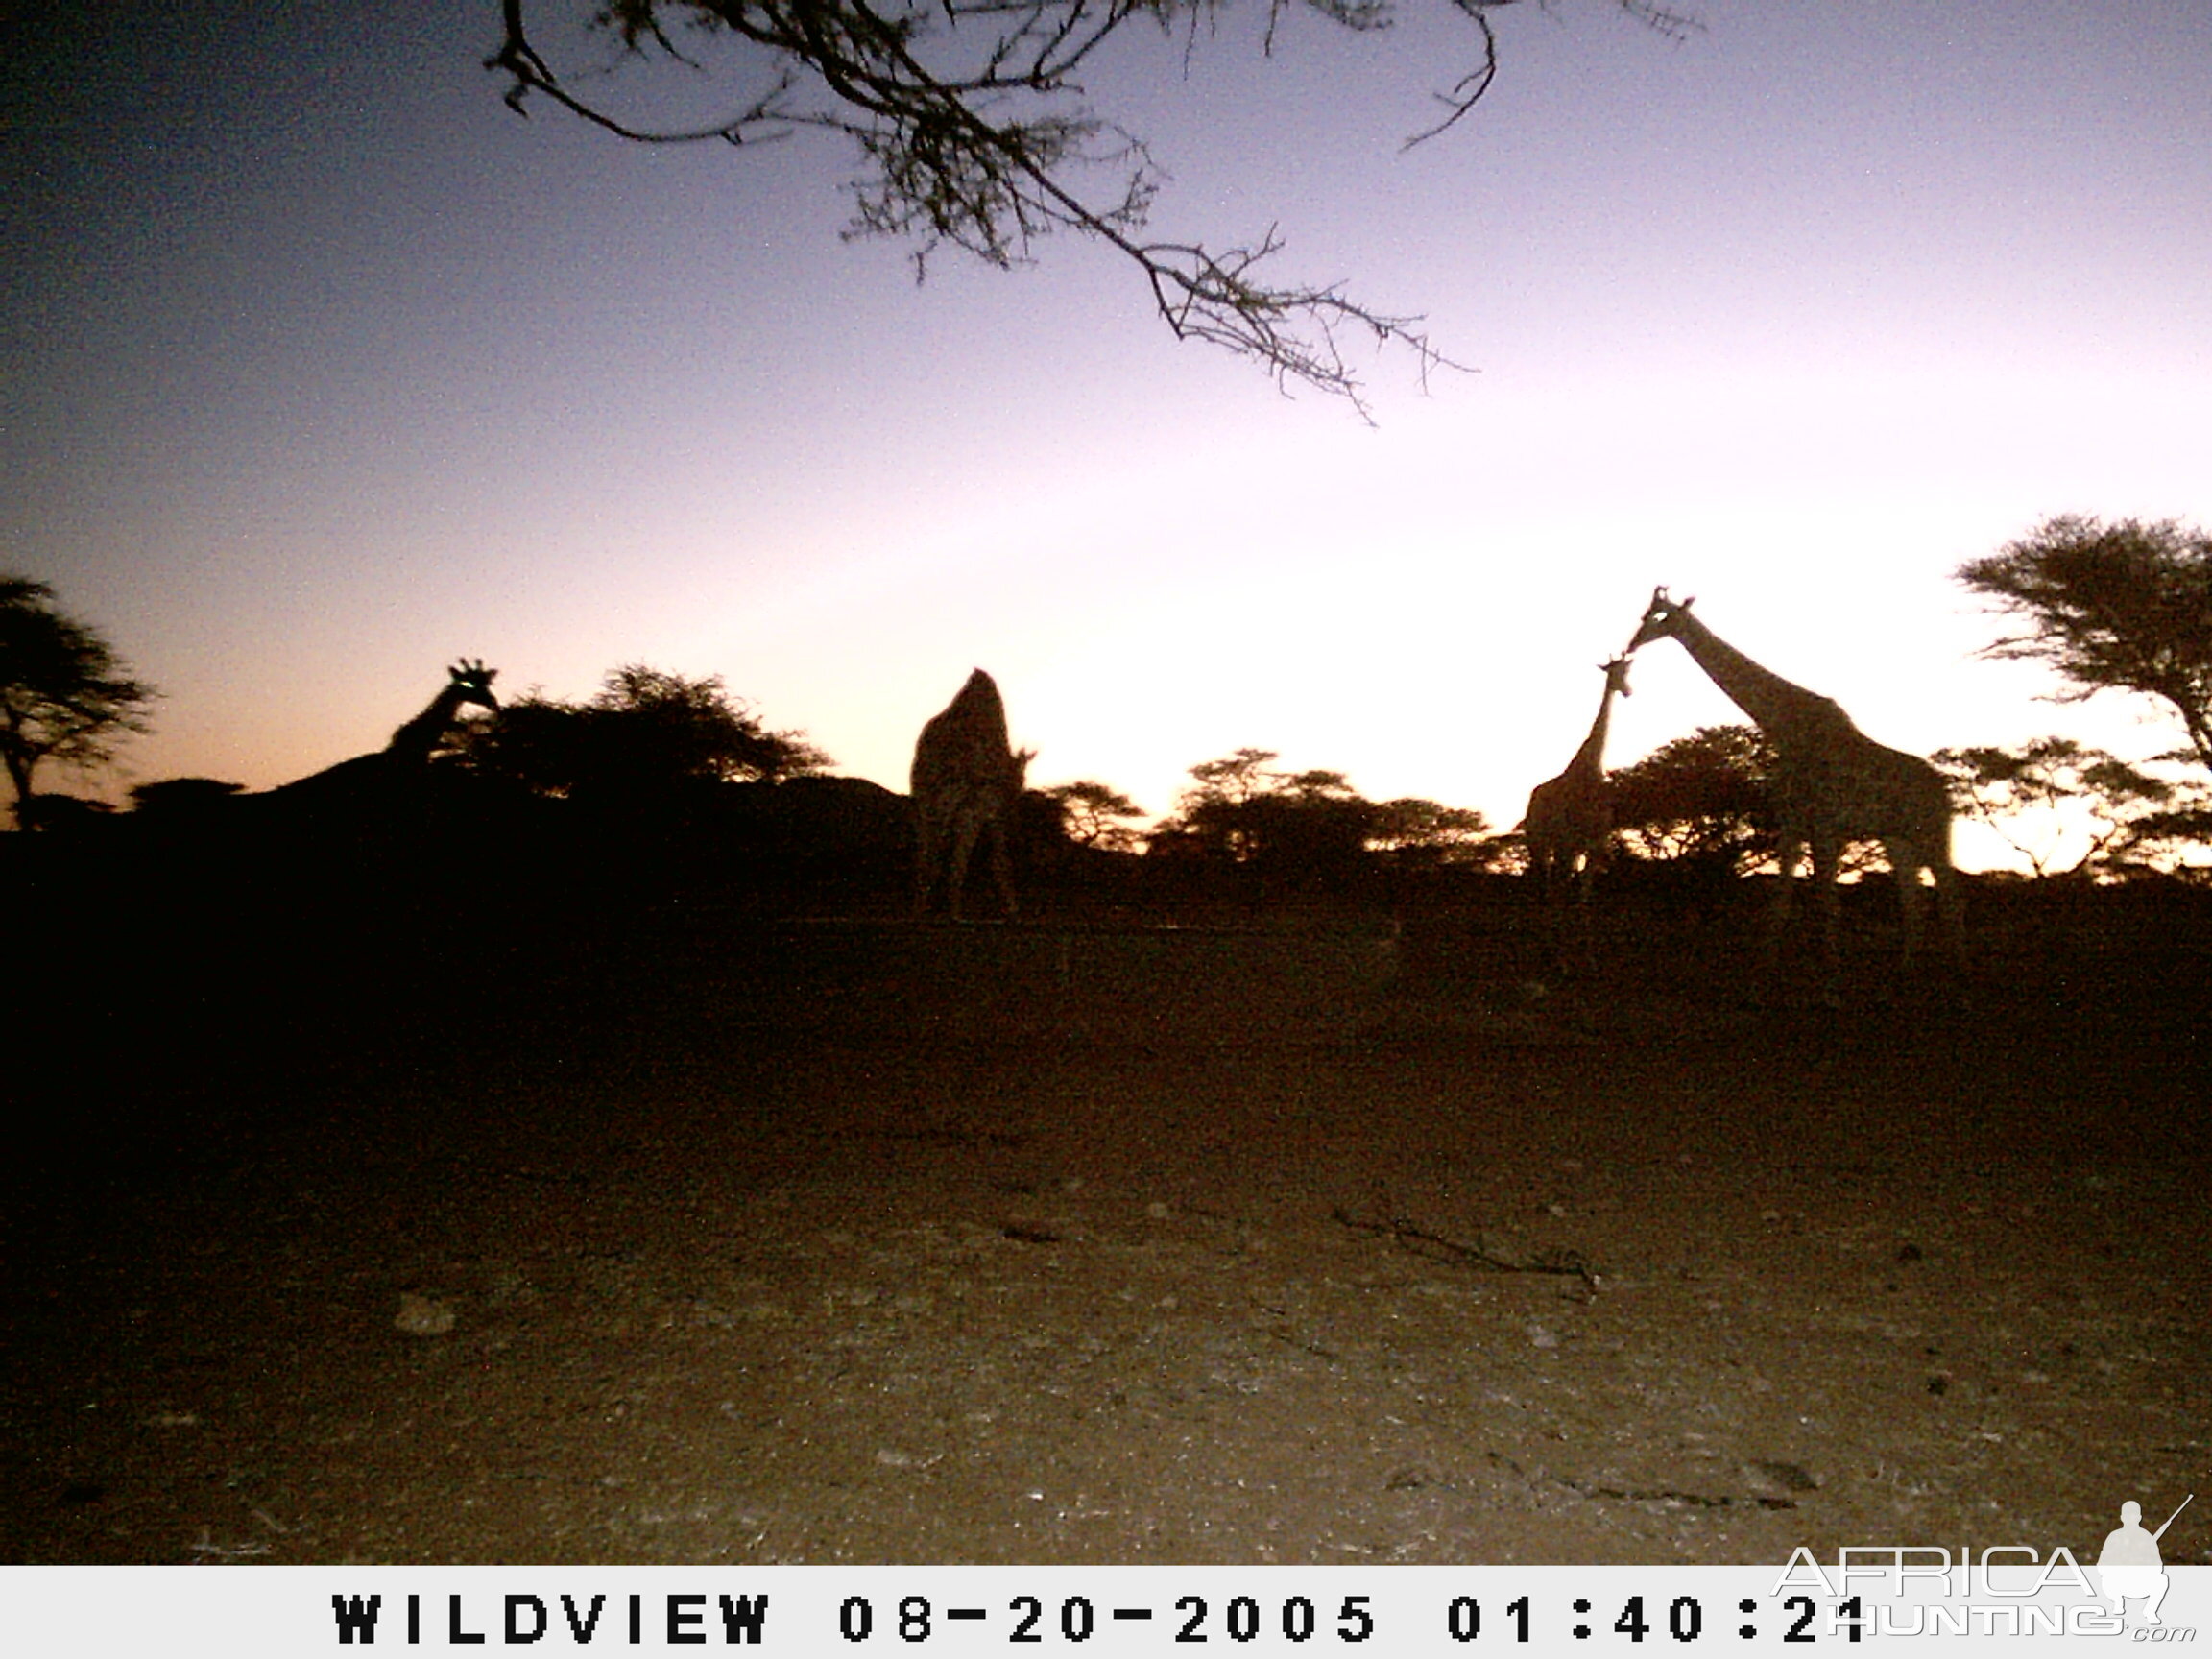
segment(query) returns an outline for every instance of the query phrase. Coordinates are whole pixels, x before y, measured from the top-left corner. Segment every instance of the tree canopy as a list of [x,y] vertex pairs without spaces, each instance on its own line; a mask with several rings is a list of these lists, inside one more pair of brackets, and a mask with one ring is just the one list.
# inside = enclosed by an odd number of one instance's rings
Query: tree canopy
[[1141,844],[1141,834],[1125,821],[1144,817],[1143,808],[1118,791],[1098,781],[1083,780],[1036,791],[1059,811],[1062,833],[1079,845],[1111,852],[1135,853]]
[[1174,812],[1157,825],[1149,840],[1153,853],[1199,857],[1251,867],[1262,873],[1341,876],[1370,854],[1381,853],[1404,862],[1489,864],[1497,852],[1481,813],[1413,797],[1377,804],[1358,794],[1342,772],[1323,768],[1285,773],[1269,768],[1277,752],[1249,747],[1188,769],[1195,783],[1177,798]]
[[[589,26],[614,44],[622,60],[728,71],[733,79],[726,111],[701,123],[659,128],[623,113],[602,65],[557,70],[524,0],[502,0],[503,38],[485,66],[508,77],[507,104],[524,113],[533,98],[547,100],[624,139],[656,144],[718,141],[748,148],[809,129],[841,134],[860,158],[850,235],[908,238],[918,273],[947,245],[1001,268],[1027,261],[1037,238],[1068,229],[1114,248],[1140,270],[1159,313],[1178,337],[1207,341],[1256,361],[1277,378],[1359,398],[1339,337],[1346,331],[1410,348],[1424,370],[1444,360],[1412,319],[1348,300],[1340,283],[1275,283],[1260,270],[1283,246],[1274,228],[1256,241],[1219,248],[1149,237],[1148,215],[1166,177],[1141,136],[1091,108],[1085,78],[1100,71],[1108,43],[1141,24],[1160,35],[1178,72],[1228,10],[1227,0],[600,0]],[[1448,0],[1470,33],[1464,70],[1437,96],[1441,113],[1408,144],[1436,135],[1461,119],[1489,87],[1499,66],[1493,15],[1520,0]],[[1396,0],[1266,0],[1262,51],[1301,9],[1352,35],[1375,35],[1396,20]],[[1611,6],[1675,38],[1696,26],[1662,0],[1609,0]]]
[[2073,685],[2057,698],[2077,701],[2113,688],[2161,698],[2178,713],[2199,761],[2212,770],[2212,536],[2172,520],[2123,519],[2107,525],[2092,517],[2058,516],[1993,555],[1960,565],[1954,577],[2023,623],[2022,631],[1999,639],[1984,651],[1988,657],[2043,660]]
[[[2212,825],[2206,789],[2174,783],[2093,747],[2052,734],[2010,748],[1984,746],[1939,750],[1931,757],[1951,782],[1955,802],[1961,814],[1989,828],[2027,860],[2035,878],[2126,875],[2175,855],[2184,844],[2202,841]],[[2081,849],[2069,864],[2056,865],[2061,850]]]
[[1770,742],[1755,726],[1733,724],[1699,728],[1690,735],[1668,741],[1643,759],[1608,775],[1615,830],[1635,856],[1652,860],[1683,860],[1743,873],[1775,855],[1775,838],[1768,817],[1768,780],[1776,757]]
[[1446,806],[1426,798],[1397,798],[1375,805],[1368,831],[1369,848],[1405,863],[1495,866],[1503,848],[1483,814],[1477,809]]
[[110,646],[94,629],[59,610],[50,585],[17,576],[0,574],[0,757],[13,789],[13,808],[19,826],[26,822],[36,770],[47,761],[87,768],[108,761],[119,737],[148,730],[147,708],[159,694],[153,686],[130,677]]
[[728,692],[720,676],[691,679],[637,663],[610,671],[593,699],[577,704],[531,694],[509,704],[474,741],[471,761],[484,771],[513,779],[542,794],[627,805],[655,800],[690,785],[738,781],[775,781],[826,769],[831,759],[798,732],[772,732]]

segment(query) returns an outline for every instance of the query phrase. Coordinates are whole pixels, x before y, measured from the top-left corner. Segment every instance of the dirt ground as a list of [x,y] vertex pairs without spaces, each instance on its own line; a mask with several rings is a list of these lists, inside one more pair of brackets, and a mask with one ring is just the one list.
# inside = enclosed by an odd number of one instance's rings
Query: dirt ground
[[[482,1028],[473,1041],[178,1084],[156,1115],[49,1137],[6,1176],[0,1551],[11,1562],[1778,1562],[1796,1545],[1971,1541],[2094,1549],[2127,1497],[2158,1515],[2212,1482],[2212,1131],[2198,1015],[2158,1018],[2161,974],[2203,973],[2200,951],[2106,992],[2095,968],[2030,992],[2000,964],[1932,1007],[1903,996],[1845,1012],[1749,1007],[1698,976],[1489,978],[1415,941],[1413,972],[1358,1028],[1319,1042],[967,1039],[717,1025],[696,1004],[638,998],[620,1015]],[[2169,1537],[2167,1560],[2212,1562],[2212,1527]]]

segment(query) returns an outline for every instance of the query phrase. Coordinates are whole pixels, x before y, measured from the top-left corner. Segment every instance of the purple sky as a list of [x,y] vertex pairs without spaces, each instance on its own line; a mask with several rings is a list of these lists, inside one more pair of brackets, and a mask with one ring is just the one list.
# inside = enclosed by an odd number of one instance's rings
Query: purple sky
[[[1164,812],[1189,765],[1249,743],[1348,774],[1362,792],[1479,806],[1503,827],[1574,750],[1653,584],[1695,594],[1709,624],[1773,669],[1838,698],[1874,737],[1918,751],[2062,731],[2137,757],[2176,743],[2147,702],[2051,708],[2036,670],[1972,660],[1994,628],[1947,574],[2054,513],[2212,517],[2212,10],[2194,0],[2102,9],[2034,0],[1711,0],[1703,33],[1674,45],[1589,0],[1501,12],[1503,68],[1491,97],[1453,133],[1401,155],[1461,55],[1466,31],[1438,4],[1364,41],[1298,17],[1262,60],[1254,10],[1196,47],[1132,38],[1094,98],[1148,136],[1172,176],[1155,228],[1229,242],[1282,227],[1286,274],[1339,278],[1380,308],[1424,311],[1437,342],[1480,372],[1416,386],[1404,360],[1366,363],[1380,426],[1166,333],[1116,256],[1061,237],[1014,275],[942,258],[919,288],[897,244],[839,242],[848,157],[830,141],[648,153],[545,110],[517,120],[478,62],[496,36],[486,1],[378,10],[338,5],[75,9],[7,66],[0,565],[49,581],[168,695],[114,784],[190,773],[266,786],[380,744],[466,654],[494,662],[504,689],[580,697],[621,661],[724,677],[772,726],[804,728],[850,771],[901,788],[914,733],[978,663],[999,678],[1037,782],[1098,777]],[[1697,725],[1739,717],[1674,646],[1647,652],[1613,729],[1616,766]]]

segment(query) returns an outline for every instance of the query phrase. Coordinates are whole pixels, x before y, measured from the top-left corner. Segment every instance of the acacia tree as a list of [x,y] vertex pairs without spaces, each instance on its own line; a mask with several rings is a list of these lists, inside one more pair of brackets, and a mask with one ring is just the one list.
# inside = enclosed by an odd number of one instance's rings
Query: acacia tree
[[[2013,749],[1986,746],[1939,750],[1931,758],[1949,781],[1960,813],[1989,828],[2027,860],[2035,878],[2085,877],[2095,870],[2117,872],[2143,868],[2152,857],[2176,853],[2180,844],[2201,839],[2206,826],[2206,792],[2155,777],[2101,750],[2056,734],[2031,740]],[[2052,869],[2059,850],[2080,837],[2087,843],[2071,864]]]
[[1960,565],[1954,578],[2022,621],[2025,629],[1984,647],[1984,655],[2001,659],[2032,659],[2050,662],[2074,687],[2055,694],[2058,701],[2078,701],[2113,688],[2160,698],[2178,713],[2199,761],[2212,770],[2212,537],[2173,520],[2150,522],[2129,518],[2106,525],[2092,517],[2060,516],[1993,555]]
[[1079,845],[1111,852],[1134,853],[1141,844],[1141,835],[1124,821],[1143,817],[1143,808],[1120,792],[1098,781],[1083,780],[1035,792],[1053,804],[1059,813],[1062,832]]
[[[1277,285],[1259,269],[1283,246],[1273,228],[1255,242],[1222,248],[1148,237],[1148,215],[1166,176],[1140,136],[1091,108],[1084,84],[1110,41],[1139,23],[1158,31],[1182,63],[1227,9],[1227,0],[601,0],[590,19],[626,59],[703,68],[709,56],[730,56],[744,85],[722,114],[700,124],[659,129],[618,112],[606,78],[558,71],[532,31],[528,0],[502,0],[503,38],[485,65],[508,77],[506,103],[518,111],[541,97],[624,139],[658,144],[719,141],[747,148],[808,128],[843,135],[861,158],[850,235],[910,238],[918,276],[937,250],[950,245],[1001,269],[1027,260],[1036,238],[1061,228],[1105,243],[1136,265],[1159,311],[1177,337],[1207,341],[1257,361],[1281,383],[1301,382],[1359,400],[1338,336],[1345,330],[1410,348],[1423,369],[1444,361],[1410,317],[1387,314],[1348,299],[1339,283]],[[1448,0],[1471,31],[1466,70],[1439,98],[1440,116],[1407,144],[1434,136],[1461,119],[1489,87],[1499,63],[1493,14],[1519,0]],[[1377,34],[1395,21],[1396,0],[1266,0],[1265,45],[1298,6],[1350,34]],[[1673,38],[1696,26],[1662,0],[1610,0],[1611,5]]]
[[1503,839],[1492,834],[1487,818],[1478,809],[1446,806],[1427,798],[1397,798],[1376,805],[1366,841],[1369,848],[1405,864],[1428,865],[1442,864],[1495,869],[1506,852]]
[[1616,830],[1633,855],[1648,860],[1700,862],[1737,872],[1752,869],[1775,854],[1767,781],[1776,758],[1770,743],[1755,726],[1734,724],[1699,728],[1689,736],[1669,740],[1641,760],[1608,775],[1611,807]]
[[1341,873],[1368,854],[1381,853],[1403,862],[1489,863],[1498,855],[1483,815],[1472,809],[1449,807],[1422,798],[1402,798],[1379,804],[1360,796],[1341,771],[1321,769],[1286,773],[1269,769],[1277,752],[1249,747],[1189,768],[1195,784],[1177,797],[1174,813],[1158,824],[1149,840],[1155,853],[1192,854],[1262,868]]
[[486,772],[514,779],[541,794],[632,804],[659,800],[689,786],[735,781],[773,781],[824,770],[831,759],[799,732],[771,732],[727,690],[720,676],[694,679],[632,663],[610,672],[592,700],[581,704],[530,695],[511,703],[471,740],[470,762]]
[[47,760],[86,768],[108,761],[119,737],[148,730],[146,710],[158,694],[153,686],[130,677],[110,646],[92,628],[57,609],[50,585],[17,576],[0,574],[0,757],[13,790],[13,812],[19,828],[26,824],[36,769]]

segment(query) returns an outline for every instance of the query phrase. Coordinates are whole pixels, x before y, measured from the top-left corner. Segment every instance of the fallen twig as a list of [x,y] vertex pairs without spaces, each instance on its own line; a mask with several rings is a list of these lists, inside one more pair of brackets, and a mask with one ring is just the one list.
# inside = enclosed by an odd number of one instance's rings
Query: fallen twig
[[1361,1220],[1340,1206],[1332,1210],[1332,1217],[1341,1225],[1361,1233],[1389,1237],[1401,1249],[1433,1260],[1507,1273],[1534,1273],[1579,1277],[1593,1292],[1600,1288],[1600,1276],[1574,1250],[1547,1251],[1529,1259],[1516,1260],[1501,1256],[1479,1241],[1471,1246],[1421,1228],[1404,1216],[1382,1221]]
[[252,1542],[236,1545],[224,1545],[214,1543],[207,1528],[202,1527],[199,1539],[187,1547],[190,1552],[226,1561],[263,1556],[272,1552],[266,1543]]

